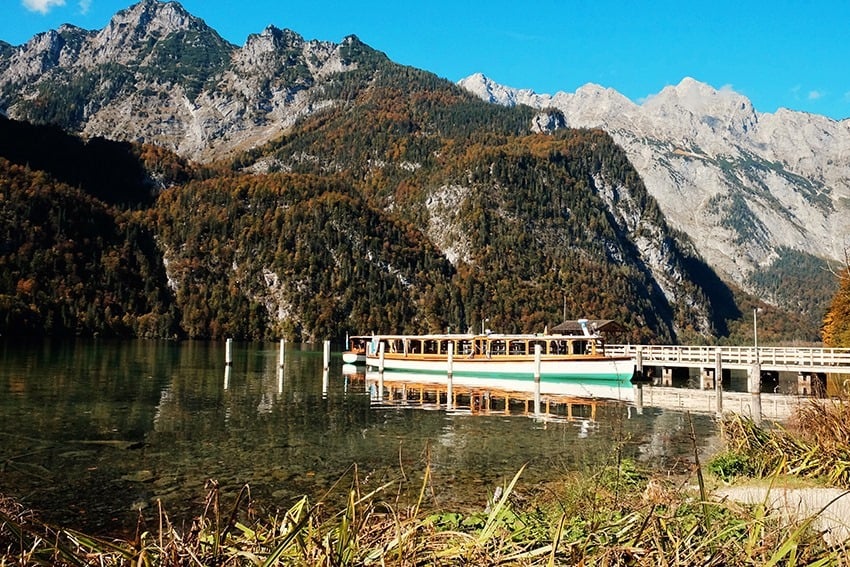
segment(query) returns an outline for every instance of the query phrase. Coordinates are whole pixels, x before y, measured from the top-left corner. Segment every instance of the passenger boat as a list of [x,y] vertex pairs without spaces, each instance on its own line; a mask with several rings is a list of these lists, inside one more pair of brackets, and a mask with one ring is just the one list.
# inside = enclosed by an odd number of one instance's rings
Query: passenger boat
[[347,364],[361,364],[366,362],[366,349],[372,338],[371,336],[353,336],[346,339],[346,349],[342,354],[343,362]]
[[538,376],[541,393],[627,400],[633,399],[632,379],[635,373],[635,360],[629,356],[607,356],[603,339],[582,324],[582,335],[531,334],[439,334],[417,335],[373,335],[367,346],[366,365],[382,372],[393,372],[393,380],[405,373],[415,377],[418,382],[429,375],[432,382],[445,382],[450,375],[454,383],[468,386],[493,387],[505,390],[532,391]]

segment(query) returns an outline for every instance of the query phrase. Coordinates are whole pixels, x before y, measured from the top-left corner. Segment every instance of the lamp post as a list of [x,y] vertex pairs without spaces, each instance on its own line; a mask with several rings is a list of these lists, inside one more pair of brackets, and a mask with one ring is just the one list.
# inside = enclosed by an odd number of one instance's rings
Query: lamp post
[[754,344],[756,363],[759,359],[758,344],[757,317],[758,308],[753,308],[753,318],[754,340]]

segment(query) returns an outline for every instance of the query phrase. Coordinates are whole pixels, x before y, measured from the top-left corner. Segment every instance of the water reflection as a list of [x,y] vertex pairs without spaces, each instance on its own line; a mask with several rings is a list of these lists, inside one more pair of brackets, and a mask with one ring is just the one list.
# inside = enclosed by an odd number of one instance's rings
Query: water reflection
[[[612,461],[615,444],[627,455],[661,468],[671,467],[691,453],[689,427],[680,413],[648,409],[640,416],[624,405],[549,407],[547,419],[537,419],[520,403],[491,396],[474,404],[462,397],[450,412],[408,386],[404,400],[378,396],[378,385],[344,371],[337,353],[325,371],[321,346],[287,344],[283,368],[277,345],[233,344],[233,365],[225,366],[225,343],[140,341],[118,342],[79,340],[0,345],[0,491],[20,498],[56,522],[106,533],[135,529],[136,509],[152,516],[159,498],[175,522],[201,510],[206,479],[214,479],[234,495],[247,482],[255,499],[272,507],[287,507],[303,493],[317,499],[341,480],[342,489],[350,485],[354,463],[363,487],[373,487],[404,473],[416,495],[426,463],[432,467],[435,505],[480,506],[492,488],[513,476],[523,464],[529,464],[521,482],[534,483],[557,476],[560,472]],[[700,446],[705,446],[715,435],[711,419],[695,416]]]

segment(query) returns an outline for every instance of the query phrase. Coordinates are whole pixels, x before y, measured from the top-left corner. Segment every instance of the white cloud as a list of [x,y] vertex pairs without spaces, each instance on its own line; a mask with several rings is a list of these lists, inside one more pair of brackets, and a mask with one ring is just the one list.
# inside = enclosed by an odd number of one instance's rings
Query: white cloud
[[824,94],[819,91],[813,90],[808,93],[808,97],[807,98],[812,101],[820,99],[823,95]]
[[65,5],[65,0],[22,0],[22,3],[25,8],[31,11],[38,12],[42,14],[47,14],[53,7]]
[[83,15],[87,14],[91,6],[92,2],[92,0],[80,0],[79,3],[79,7],[80,11]]

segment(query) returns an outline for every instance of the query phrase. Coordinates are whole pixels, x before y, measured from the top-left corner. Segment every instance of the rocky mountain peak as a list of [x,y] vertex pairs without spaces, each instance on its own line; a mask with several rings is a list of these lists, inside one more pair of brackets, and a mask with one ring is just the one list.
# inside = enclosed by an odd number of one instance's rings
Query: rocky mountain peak
[[718,89],[688,76],[638,105],[613,90],[590,84],[581,87],[573,94],[539,95],[493,83],[478,73],[460,81],[460,85],[485,100],[510,106],[519,102],[538,108],[555,108],[562,111],[568,126],[605,128],[624,150],[672,225],[690,235],[702,256],[724,277],[770,301],[754,284],[756,276],[790,251],[813,257],[843,261],[850,229],[850,136],[850,119],[837,122],[826,117],[781,109],[774,114],[758,113],[746,97],[726,87]]
[[260,34],[253,34],[249,35],[243,49],[257,55],[264,53],[272,53],[286,49],[300,49],[304,43],[303,37],[296,33],[290,30],[283,30],[272,25],[268,25]]
[[505,106],[512,107],[523,103],[522,101],[525,97],[534,95],[533,91],[525,89],[523,90],[518,90],[505,87],[491,80],[482,73],[476,73],[460,81],[458,85],[475,94],[479,97],[489,102]]
[[671,122],[680,122],[689,123],[692,131],[698,133],[706,127],[713,133],[725,131],[734,136],[742,136],[754,130],[758,123],[758,116],[749,99],[728,88],[718,90],[707,84],[698,81],[687,76],[678,85],[665,87],[659,94],[649,98],[643,105],[646,112],[669,118]]
[[216,32],[207,26],[202,20],[191,15],[178,2],[161,2],[157,0],[142,0],[142,1],[116,13],[105,28],[100,31],[93,40],[93,48],[89,63],[117,62],[124,63],[135,61],[148,50],[151,40],[164,40],[177,33],[193,33],[213,36],[219,41],[223,41]]

